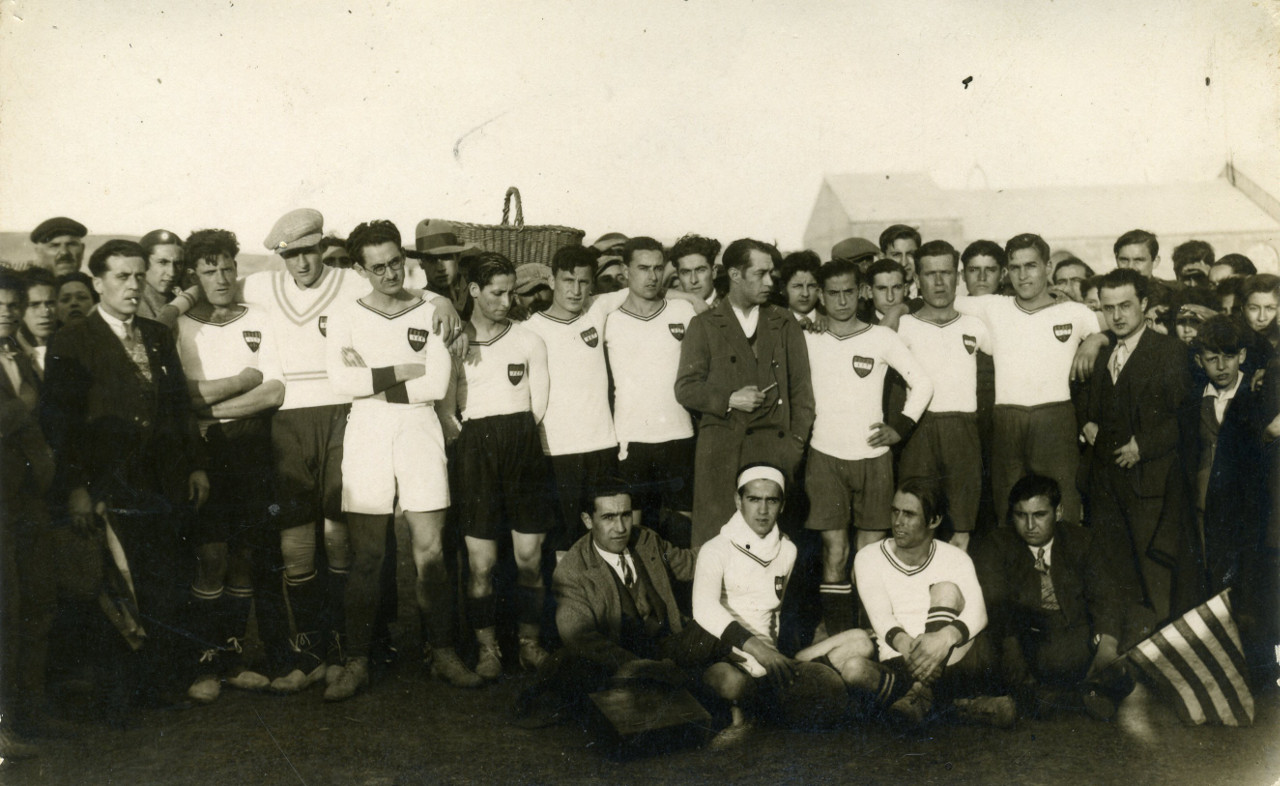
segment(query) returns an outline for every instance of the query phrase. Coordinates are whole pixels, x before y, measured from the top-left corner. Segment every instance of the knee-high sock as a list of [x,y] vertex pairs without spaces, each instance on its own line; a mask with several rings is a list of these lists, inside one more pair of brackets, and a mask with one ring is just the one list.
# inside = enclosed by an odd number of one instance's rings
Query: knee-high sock
[[537,636],[541,626],[542,611],[545,598],[545,589],[541,587],[530,587],[519,585],[516,587],[517,609],[517,619],[521,636]]
[[226,586],[219,601],[220,610],[217,626],[220,641],[219,645],[225,649],[233,648],[237,650],[242,646],[254,600],[254,591],[252,587],[242,586]]
[[469,622],[474,630],[492,629],[496,623],[496,598],[492,594],[478,598],[468,598],[466,603]]
[[349,574],[349,569],[345,567],[336,567],[331,565],[328,569],[325,576],[325,593],[324,626],[332,634],[346,636],[346,628],[345,599]]
[[323,590],[315,570],[300,576],[285,576],[285,589],[292,615],[295,634],[307,634],[314,641],[318,639],[315,635],[322,630],[323,624],[322,618]]
[[842,583],[824,583],[820,585],[819,594],[823,621],[828,635],[831,636],[854,627],[854,615],[853,588],[849,582]]
[[444,580],[428,581],[423,583],[419,599],[423,638],[433,646],[439,648],[446,648],[455,646],[455,634],[454,619],[456,612],[455,584],[446,577]]
[[187,626],[191,633],[191,639],[199,649],[198,659],[207,651],[220,649],[225,646],[229,634],[225,632],[226,605],[223,601],[224,589],[221,585],[214,590],[203,590],[192,585],[188,606],[188,617]]

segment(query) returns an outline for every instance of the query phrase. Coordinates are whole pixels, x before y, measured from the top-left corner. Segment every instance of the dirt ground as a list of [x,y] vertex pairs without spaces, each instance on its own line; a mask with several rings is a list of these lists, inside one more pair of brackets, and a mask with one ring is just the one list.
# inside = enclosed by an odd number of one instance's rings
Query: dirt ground
[[430,678],[420,661],[410,656],[418,640],[405,532],[400,531],[400,621],[393,629],[402,650],[398,664],[377,676],[373,688],[342,704],[325,704],[320,686],[291,698],[226,690],[215,704],[181,711],[141,712],[134,727],[124,730],[93,726],[81,739],[42,741],[40,758],[0,763],[0,784],[281,784],[390,786],[428,783],[529,784],[603,781],[647,784],[686,783],[1033,784],[1221,784],[1270,786],[1280,780],[1280,692],[1259,698],[1255,724],[1248,728],[1183,728],[1171,708],[1140,685],[1110,724],[1071,714],[1023,722],[1010,731],[943,723],[911,734],[881,726],[850,723],[825,731],[761,728],[739,748],[721,752],[700,748],[705,731],[696,731],[658,747],[617,750],[587,722],[576,717],[542,728],[529,728],[513,714],[514,699],[533,678],[512,672],[496,684],[477,691],[458,690]]

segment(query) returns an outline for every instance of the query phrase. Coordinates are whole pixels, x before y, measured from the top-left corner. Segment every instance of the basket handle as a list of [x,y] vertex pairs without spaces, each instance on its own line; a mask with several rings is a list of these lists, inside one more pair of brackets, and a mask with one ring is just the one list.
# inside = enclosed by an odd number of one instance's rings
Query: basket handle
[[509,187],[505,195],[502,219],[502,225],[506,226],[510,225],[509,215],[512,197],[514,196],[516,210],[515,227],[518,229],[524,227],[524,222],[521,197],[517,187]]

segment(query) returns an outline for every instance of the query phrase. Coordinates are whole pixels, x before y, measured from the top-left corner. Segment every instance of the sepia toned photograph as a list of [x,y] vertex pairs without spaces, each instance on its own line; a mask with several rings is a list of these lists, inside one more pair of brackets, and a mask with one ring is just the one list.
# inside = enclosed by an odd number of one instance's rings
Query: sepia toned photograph
[[1280,781],[1280,20],[1278,0],[836,2],[404,0],[0,0],[0,784],[279,784],[332,785],[636,783],[1274,784]]

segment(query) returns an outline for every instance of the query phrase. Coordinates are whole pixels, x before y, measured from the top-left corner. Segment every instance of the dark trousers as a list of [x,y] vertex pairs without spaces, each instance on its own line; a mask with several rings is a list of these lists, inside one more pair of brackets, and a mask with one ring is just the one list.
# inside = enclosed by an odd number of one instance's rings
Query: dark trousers
[[1174,572],[1167,563],[1153,558],[1150,547],[1164,508],[1164,497],[1141,497],[1136,494],[1123,469],[1109,467],[1094,472],[1090,487],[1092,526],[1106,545],[1105,552],[1113,556],[1113,568],[1123,595],[1129,603],[1146,603],[1153,611],[1157,622],[1165,620],[1171,615]]

